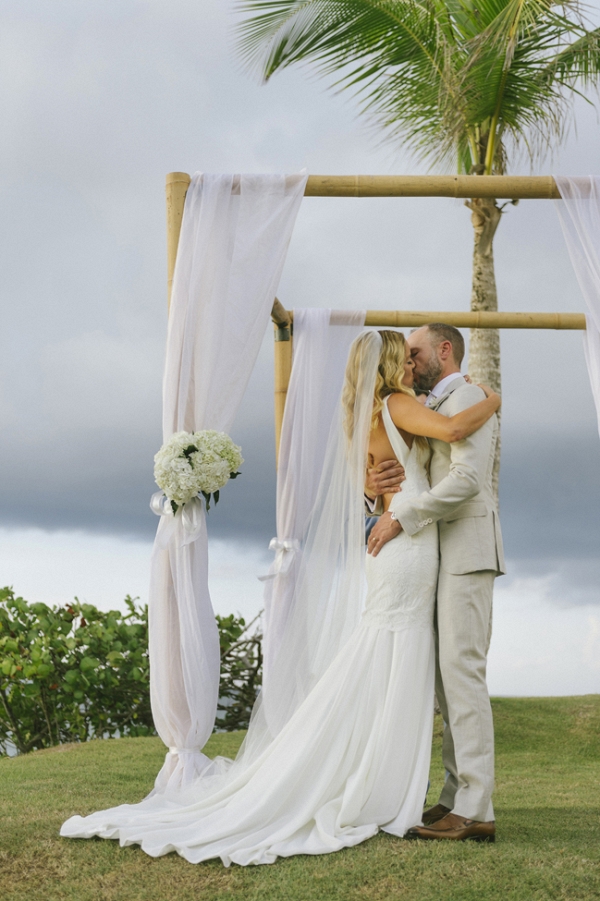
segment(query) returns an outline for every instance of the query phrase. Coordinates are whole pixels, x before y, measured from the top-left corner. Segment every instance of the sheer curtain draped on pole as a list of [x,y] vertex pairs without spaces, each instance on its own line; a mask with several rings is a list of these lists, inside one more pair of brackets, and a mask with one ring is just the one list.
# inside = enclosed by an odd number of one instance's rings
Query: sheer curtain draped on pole
[[584,339],[584,351],[597,412],[600,433],[600,177],[595,176],[579,177],[554,176],[562,199],[556,205],[571,260],[588,309]]
[[282,644],[296,583],[301,556],[301,549],[310,515],[315,502],[324,463],[324,454],[332,423],[336,418],[349,348],[364,326],[366,311],[334,311],[327,309],[295,309],[294,314],[294,334],[293,363],[282,426],[277,479],[277,537],[270,544],[276,555],[268,575],[260,577],[266,582],[264,600],[265,605],[263,703],[268,704],[273,659]]
[[[176,432],[209,429],[228,432],[240,404],[266,330],[292,231],[304,192],[307,175],[211,175],[195,173],[187,193],[176,264],[168,330],[163,392],[163,441]],[[174,517],[166,504],[158,510],[162,512],[152,556],[149,601],[149,640],[152,710],[157,731],[170,750],[155,783],[155,792],[190,784],[210,762],[201,752],[213,729],[217,709],[220,668],[219,638],[208,589],[208,558],[205,514],[198,504],[186,523],[180,511]],[[226,502],[235,504],[235,489],[230,490]]]

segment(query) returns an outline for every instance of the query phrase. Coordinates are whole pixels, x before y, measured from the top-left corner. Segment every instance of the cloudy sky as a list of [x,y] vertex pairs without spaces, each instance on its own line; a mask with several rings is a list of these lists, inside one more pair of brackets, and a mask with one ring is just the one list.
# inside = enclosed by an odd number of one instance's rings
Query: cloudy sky
[[[416,173],[425,171],[399,146],[384,144],[358,117],[351,96],[338,96],[308,69],[288,71],[262,87],[242,70],[235,49],[232,0],[27,0],[4,0],[0,19],[0,89],[4,126],[0,135],[0,189],[2,300],[0,376],[0,580],[32,600],[63,602],[75,595],[104,607],[119,606],[125,593],[147,596],[148,560],[156,519],[147,506],[153,489],[152,458],[160,443],[161,376],[166,325],[164,179],[169,170],[292,172],[306,166],[311,173]],[[504,422],[501,510],[510,574],[498,582],[495,636],[489,665],[492,691],[514,694],[584,693],[600,688],[600,443],[579,333],[506,332],[502,334]],[[306,199],[301,208],[278,296],[289,308],[306,306],[386,309],[468,310],[472,235],[468,212],[460,201],[436,199]],[[260,607],[259,574],[269,562],[265,549],[274,530],[274,467],[272,401],[272,340],[268,333],[233,435],[244,447],[244,474],[210,516],[213,597],[218,611],[251,613]],[[500,303],[505,311],[580,311],[584,309],[551,201],[525,201],[507,211],[494,242]],[[535,171],[575,174],[600,173],[600,124],[594,109],[580,101],[567,143]],[[512,171],[530,171],[522,160]]]

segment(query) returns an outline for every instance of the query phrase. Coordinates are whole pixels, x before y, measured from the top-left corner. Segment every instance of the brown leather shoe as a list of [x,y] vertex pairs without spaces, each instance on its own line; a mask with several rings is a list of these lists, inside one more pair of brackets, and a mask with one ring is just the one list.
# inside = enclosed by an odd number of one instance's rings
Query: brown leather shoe
[[406,839],[440,840],[463,841],[467,840],[491,843],[495,841],[495,822],[481,822],[472,820],[450,813],[431,825],[412,827],[405,835]]
[[422,816],[423,824],[426,826],[432,825],[443,818],[452,811],[450,809],[441,804],[438,804],[424,811]]

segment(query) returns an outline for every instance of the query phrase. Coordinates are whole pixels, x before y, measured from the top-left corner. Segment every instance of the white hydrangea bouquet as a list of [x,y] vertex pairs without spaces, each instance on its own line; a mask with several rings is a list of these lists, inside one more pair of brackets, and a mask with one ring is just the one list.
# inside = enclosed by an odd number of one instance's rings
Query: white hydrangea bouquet
[[226,433],[209,430],[203,430],[194,433],[184,432],[175,433],[161,448],[154,458],[154,474],[156,482],[170,502],[174,515],[180,507],[200,495],[204,497],[207,513],[210,508],[211,495],[218,502],[220,489],[231,479],[235,479],[240,473],[237,468],[244,462],[241,452],[241,447],[237,446]]

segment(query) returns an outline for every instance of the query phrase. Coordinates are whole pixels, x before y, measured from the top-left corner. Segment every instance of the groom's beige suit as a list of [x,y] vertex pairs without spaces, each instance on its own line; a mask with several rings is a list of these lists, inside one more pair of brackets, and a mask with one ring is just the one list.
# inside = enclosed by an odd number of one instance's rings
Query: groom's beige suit
[[[440,545],[440,566],[436,611],[436,692],[444,719],[443,760],[448,776],[440,798],[441,803],[463,817],[480,821],[492,821],[494,817],[491,799],[494,781],[494,743],[492,715],[486,682],[486,663],[491,633],[493,584],[496,576],[504,572],[502,540],[492,484],[492,470],[498,434],[498,422],[495,414],[482,428],[468,438],[451,444],[432,439],[431,489],[414,498],[395,494],[390,507],[406,533],[412,535],[433,522],[438,522]],[[449,417],[475,404],[485,397],[481,389],[469,383],[457,373],[440,396],[427,406]]]

